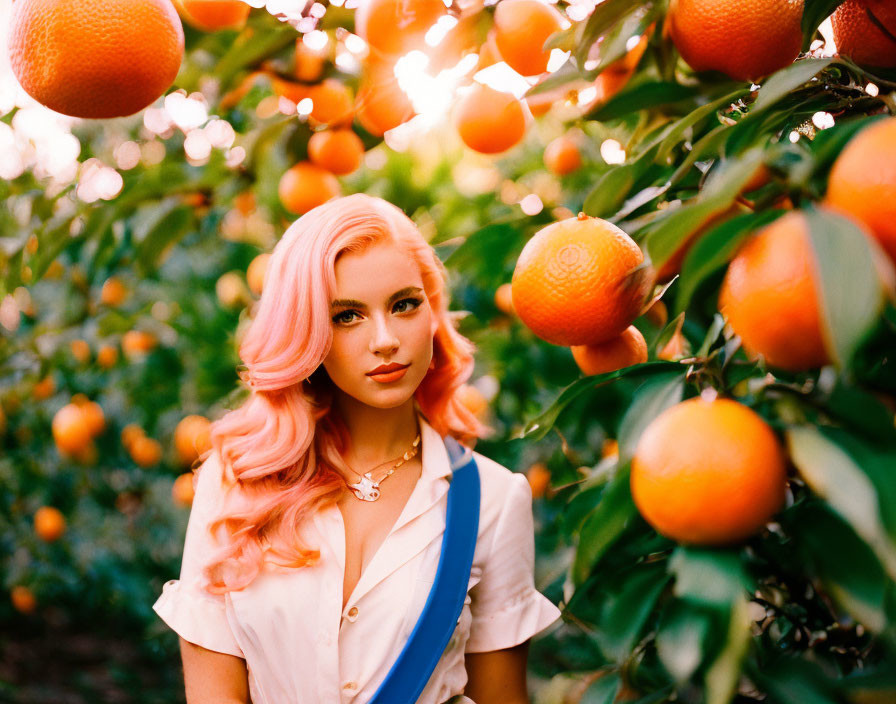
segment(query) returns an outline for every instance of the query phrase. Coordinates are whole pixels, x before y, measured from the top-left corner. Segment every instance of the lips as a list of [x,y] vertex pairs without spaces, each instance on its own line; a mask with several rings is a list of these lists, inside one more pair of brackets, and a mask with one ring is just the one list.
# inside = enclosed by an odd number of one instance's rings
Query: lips
[[382,365],[367,373],[368,376],[390,373],[396,371],[407,368],[409,364],[404,365],[396,363],[394,363],[387,365]]

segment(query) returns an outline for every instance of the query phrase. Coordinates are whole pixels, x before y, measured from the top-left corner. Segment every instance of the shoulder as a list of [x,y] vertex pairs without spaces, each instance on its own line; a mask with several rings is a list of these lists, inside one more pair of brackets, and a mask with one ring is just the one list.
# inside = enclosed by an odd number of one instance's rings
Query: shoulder
[[481,520],[490,523],[497,520],[503,513],[510,512],[531,511],[532,497],[530,486],[525,475],[511,470],[503,465],[475,451],[473,453],[480,476],[481,494]]

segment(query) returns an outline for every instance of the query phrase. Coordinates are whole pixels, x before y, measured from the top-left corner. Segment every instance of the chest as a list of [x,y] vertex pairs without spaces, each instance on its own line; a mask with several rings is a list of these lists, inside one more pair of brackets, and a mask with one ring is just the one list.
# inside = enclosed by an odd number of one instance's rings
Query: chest
[[345,533],[345,569],[343,578],[342,609],[347,604],[365,569],[381,546],[404,510],[422,472],[422,464],[418,461],[406,463],[401,472],[392,475],[380,486],[381,496],[374,502],[361,501],[349,492],[336,504],[342,515]]

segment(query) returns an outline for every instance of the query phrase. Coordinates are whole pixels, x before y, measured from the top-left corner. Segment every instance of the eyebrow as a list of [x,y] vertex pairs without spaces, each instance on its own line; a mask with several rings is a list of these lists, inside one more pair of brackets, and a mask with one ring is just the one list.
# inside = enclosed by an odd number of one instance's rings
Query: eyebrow
[[[331,302],[331,309],[342,307],[350,307],[362,309],[366,309],[366,304],[360,301],[352,299],[339,299]],[[388,302],[391,303],[398,299],[411,294],[422,292],[422,288],[411,286],[402,289],[394,293],[389,297]]]

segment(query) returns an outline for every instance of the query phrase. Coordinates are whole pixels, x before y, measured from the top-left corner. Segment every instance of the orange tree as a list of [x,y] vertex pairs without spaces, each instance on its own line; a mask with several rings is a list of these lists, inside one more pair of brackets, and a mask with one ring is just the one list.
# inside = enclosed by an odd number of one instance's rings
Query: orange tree
[[[133,117],[75,122],[42,111],[20,95],[0,101],[2,274],[0,570],[9,598],[1,603],[5,699],[175,701],[182,697],[176,639],[150,609],[164,581],[176,576],[191,497],[190,466],[207,441],[207,423],[245,398],[237,373],[239,340],[263,286],[266,255],[295,215],[336,194],[363,191],[384,196],[413,216],[449,267],[459,326],[478,346],[476,373],[464,392],[467,403],[500,431],[476,449],[530,476],[537,527],[537,586],[563,607],[564,621],[534,641],[529,671],[540,702],[884,702],[896,697],[893,619],[896,572],[896,410],[894,270],[896,207],[896,22],[886,0],[606,0],[600,3],[402,3],[374,0],[358,15],[340,4],[274,17],[259,6],[195,0],[174,3],[183,20],[184,59],[168,93]],[[92,54],[70,41],[80,63],[64,89],[84,104],[71,82],[89,73]],[[503,66],[516,70],[506,87],[482,76]],[[13,68],[25,87],[30,64],[19,56]]]

